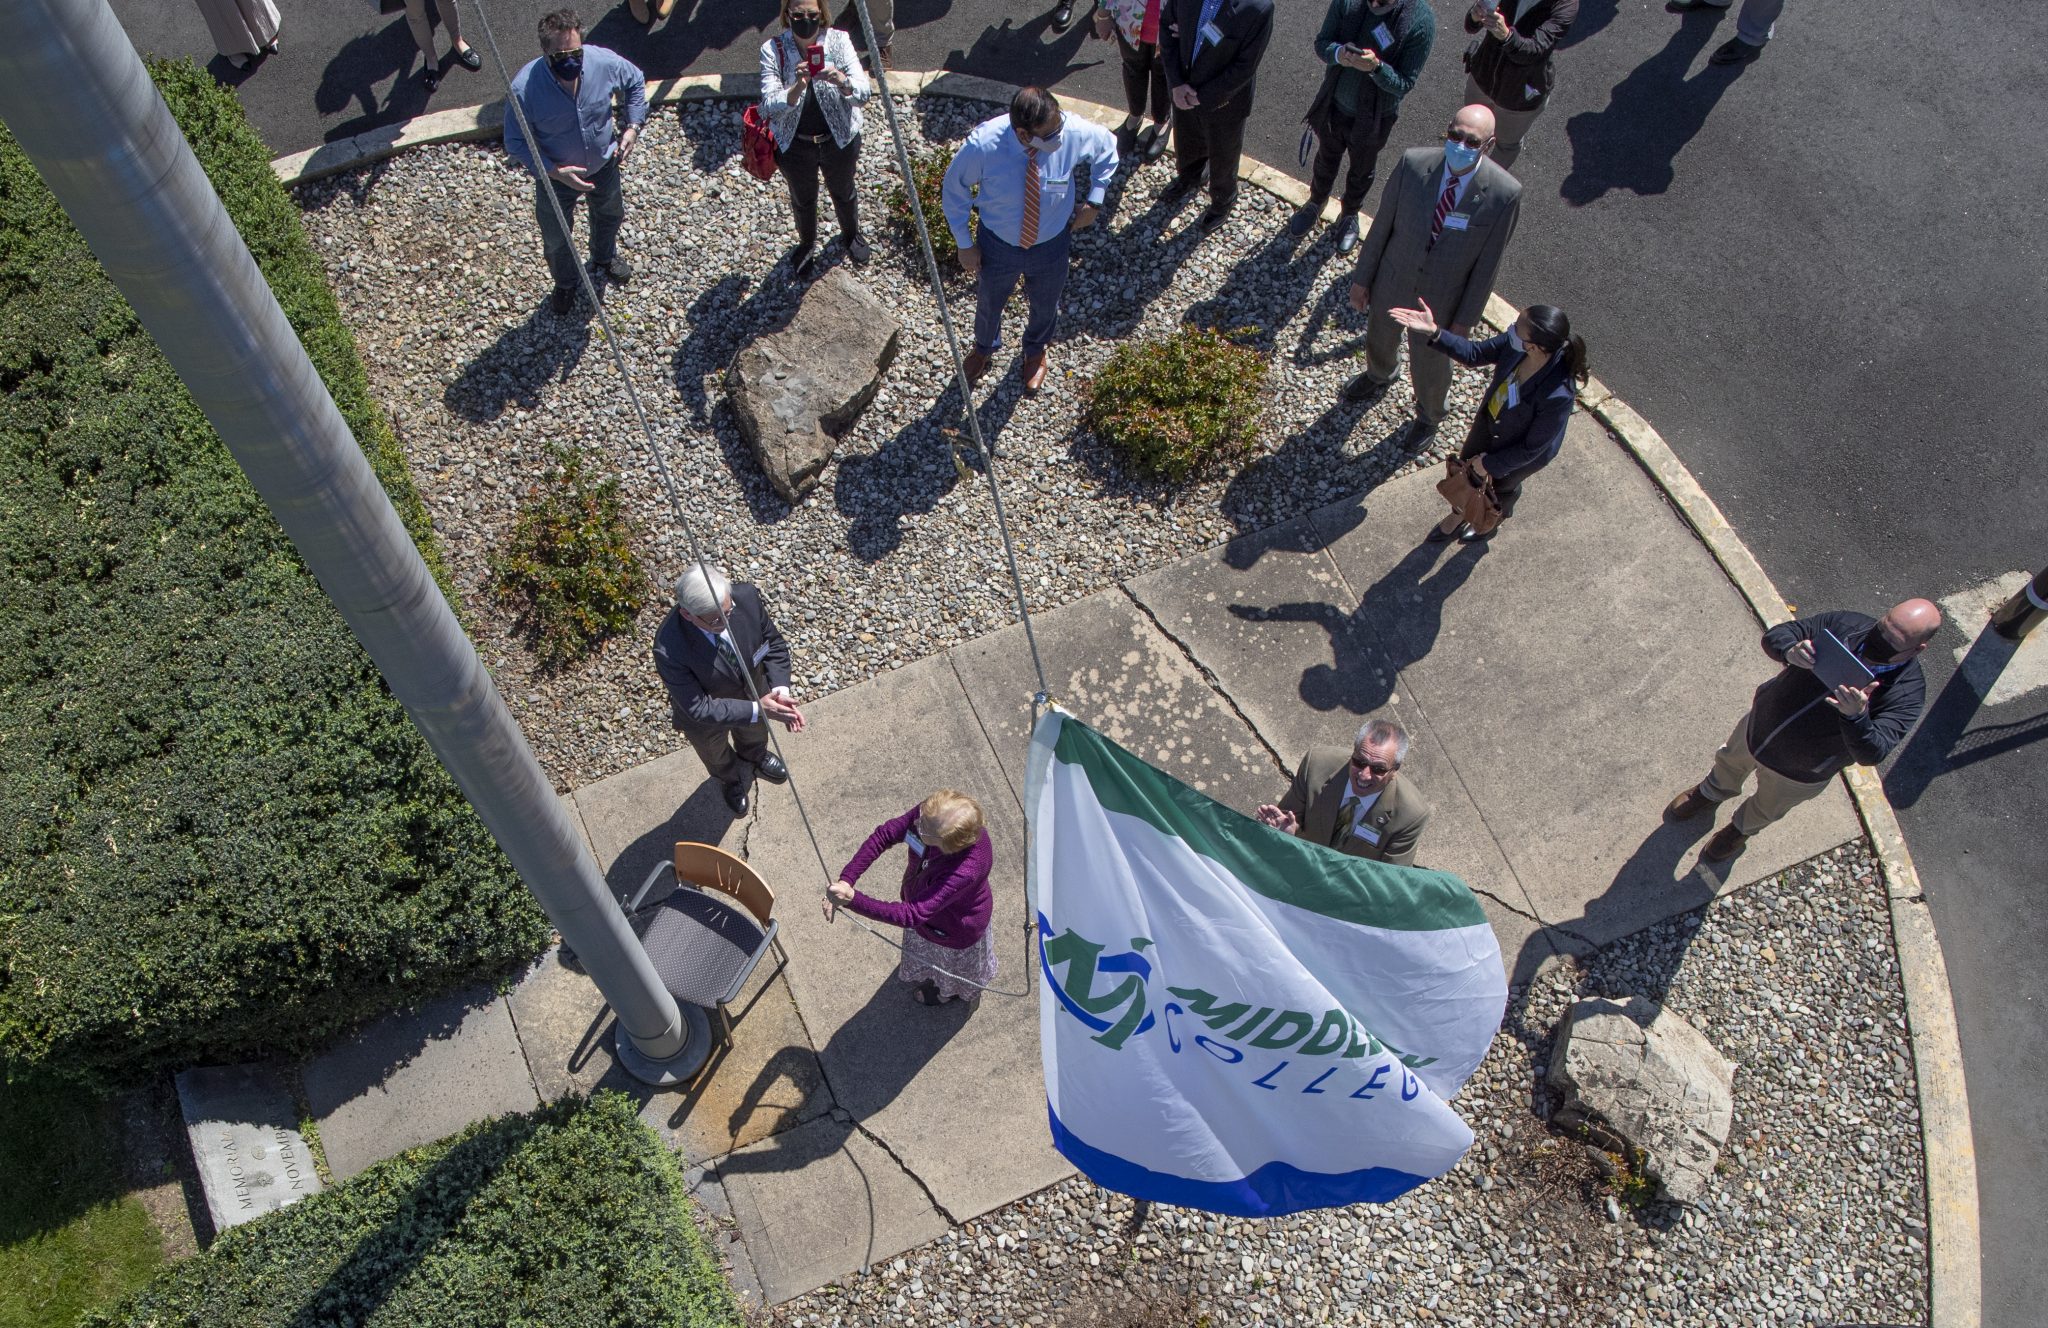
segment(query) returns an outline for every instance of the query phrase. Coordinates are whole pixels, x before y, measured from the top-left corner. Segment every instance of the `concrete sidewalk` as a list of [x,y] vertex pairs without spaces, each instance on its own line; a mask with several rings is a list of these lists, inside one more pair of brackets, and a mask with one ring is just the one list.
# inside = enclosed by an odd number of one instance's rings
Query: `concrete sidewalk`
[[[1347,742],[1364,716],[1391,712],[1415,735],[1407,774],[1436,806],[1418,860],[1459,874],[1479,892],[1517,984],[1553,953],[1601,945],[1856,837],[1860,827],[1839,785],[1761,837],[1726,870],[1695,864],[1710,824],[1665,825],[1662,805],[1696,779],[1771,665],[1757,648],[1758,625],[1715,563],[1628,455],[1596,424],[1576,416],[1562,457],[1531,485],[1519,514],[1490,545],[1423,544],[1442,507],[1428,472],[1159,570],[1034,618],[1052,689],[1066,707],[1136,753],[1239,811],[1278,797],[1305,745]],[[472,1118],[599,1085],[628,1091],[695,1168],[700,1199],[728,1221],[736,1282],[774,1304],[880,1260],[1070,1174],[1047,1138],[1023,892],[1021,785],[1034,677],[1017,627],[815,701],[806,733],[784,743],[831,873],[876,825],[944,784],[975,793],[993,820],[1001,989],[1032,994],[927,1010],[892,979],[897,952],[844,920],[828,927],[815,903],[826,880],[786,790],[761,786],[753,819],[734,825],[686,751],[580,789],[569,797],[616,889],[625,894],[678,838],[722,842],[746,855],[778,889],[789,968],[746,994],[734,1048],[687,1094],[650,1094],[611,1066],[608,1017],[589,982],[547,956],[508,993],[384,1022],[309,1065],[306,1078],[331,1168],[342,1176]]]

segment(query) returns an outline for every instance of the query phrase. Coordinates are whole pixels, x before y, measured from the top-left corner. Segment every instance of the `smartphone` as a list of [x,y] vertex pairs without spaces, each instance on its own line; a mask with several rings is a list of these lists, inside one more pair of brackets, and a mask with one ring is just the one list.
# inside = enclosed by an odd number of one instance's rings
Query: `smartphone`
[[806,64],[808,73],[813,77],[819,75],[825,67],[825,55],[821,44],[807,49],[806,54]]

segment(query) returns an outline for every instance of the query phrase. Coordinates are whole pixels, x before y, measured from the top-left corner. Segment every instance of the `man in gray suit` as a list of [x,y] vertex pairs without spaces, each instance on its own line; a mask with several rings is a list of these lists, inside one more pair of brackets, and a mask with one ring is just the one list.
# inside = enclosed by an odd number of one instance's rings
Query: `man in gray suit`
[[1290,786],[1278,805],[1261,805],[1254,815],[1262,824],[1334,848],[1346,854],[1412,867],[1417,843],[1432,808],[1411,784],[1398,776],[1409,747],[1409,734],[1396,722],[1378,718],[1361,727],[1350,750],[1335,746],[1312,747],[1304,756]]
[[[1518,221],[1520,183],[1485,155],[1494,143],[1495,119],[1488,107],[1476,104],[1463,107],[1453,116],[1443,145],[1407,150],[1387,182],[1369,232],[1362,243],[1349,296],[1354,310],[1372,309],[1366,338],[1367,368],[1343,389],[1345,401],[1371,403],[1390,386],[1398,367],[1400,328],[1390,314],[1425,299],[1453,332],[1464,336],[1481,318],[1507,243]],[[1406,441],[1413,447],[1433,434],[1447,412],[1452,363],[1448,356],[1426,350],[1426,339],[1408,334],[1416,414]]]

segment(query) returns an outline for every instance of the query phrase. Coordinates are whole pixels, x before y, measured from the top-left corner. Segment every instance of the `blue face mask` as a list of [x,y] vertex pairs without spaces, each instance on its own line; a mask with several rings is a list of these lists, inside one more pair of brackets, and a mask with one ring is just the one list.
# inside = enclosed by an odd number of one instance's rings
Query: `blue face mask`
[[1481,155],[1480,149],[1452,139],[1446,139],[1445,148],[1445,162],[1454,174],[1463,174],[1475,166]]
[[1526,347],[1515,326],[1511,325],[1505,333],[1513,349],[1518,352],[1525,351]]
[[583,62],[580,48],[578,51],[561,53],[550,57],[548,62],[551,72],[560,80],[566,82],[575,80],[580,76]]

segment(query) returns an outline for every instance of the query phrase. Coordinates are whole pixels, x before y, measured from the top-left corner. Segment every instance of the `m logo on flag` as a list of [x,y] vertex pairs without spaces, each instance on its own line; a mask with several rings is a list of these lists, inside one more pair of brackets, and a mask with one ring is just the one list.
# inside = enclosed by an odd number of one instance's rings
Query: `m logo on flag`
[[1243,1216],[1274,1216],[1317,1206],[1386,1201],[1451,1168],[1473,1139],[1447,1103],[1490,1048],[1507,995],[1498,944],[1469,888],[1448,874],[1352,858],[1261,825],[1154,769],[1056,709],[1035,729],[1025,796],[1033,835],[1029,868],[1045,987],[1040,1011],[1049,1121],[1056,1147],[1095,1182],[1137,1197]]

